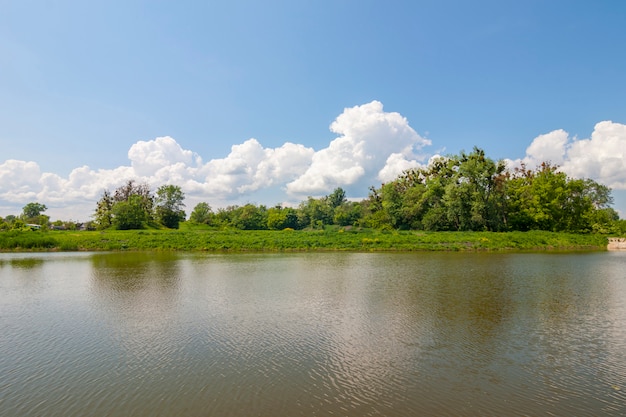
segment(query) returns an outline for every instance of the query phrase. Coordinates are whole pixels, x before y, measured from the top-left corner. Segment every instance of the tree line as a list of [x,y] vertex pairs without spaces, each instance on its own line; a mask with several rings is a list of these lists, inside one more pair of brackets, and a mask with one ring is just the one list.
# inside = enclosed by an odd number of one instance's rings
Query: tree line
[[214,211],[207,202],[203,202],[196,205],[190,215],[189,221],[198,224],[204,224],[218,228],[224,228],[231,227],[244,230],[263,230],[268,229],[272,230],[295,229],[320,229],[328,225],[351,226],[359,225],[362,218],[362,204],[358,202],[351,202],[347,200],[345,191],[341,188],[337,188],[329,195],[319,198],[310,197],[296,208],[279,205],[272,207],[261,205],[248,204],[241,206],[234,205]]
[[[198,203],[191,212],[188,221],[193,224],[201,224],[216,228],[234,228],[244,230],[321,229],[327,226],[355,227],[394,230],[455,231],[518,231],[539,230],[582,233],[626,233],[626,220],[620,220],[617,212],[610,207],[613,202],[609,188],[590,179],[572,179],[547,161],[532,170],[524,165],[508,171],[503,161],[496,161],[486,156],[483,150],[475,147],[472,152],[437,158],[426,167],[407,170],[395,179],[376,188],[371,187],[367,198],[361,201],[349,201],[344,190],[338,187],[331,194],[318,198],[309,197],[296,207],[254,205],[256,204],[234,205],[215,210],[206,202]],[[105,190],[97,203],[90,226],[99,229],[139,229],[147,227],[177,228],[186,218],[183,192],[178,185],[163,185],[153,193],[148,185],[131,180],[112,192]],[[13,216],[13,222],[45,224],[49,218],[41,213],[47,208],[39,203],[28,203],[19,219]],[[0,228],[5,227],[0,218]]]
[[545,162],[535,169],[529,169],[526,165],[508,171],[503,161],[495,161],[485,156],[484,151],[476,147],[472,152],[438,159],[425,168],[408,170],[395,180],[371,191],[368,199],[364,202],[365,220],[370,227],[446,231],[513,231],[542,230],[560,232],[591,232],[614,233],[619,225],[619,214],[609,206],[613,203],[610,189],[590,179],[572,179],[549,162]]
[[112,193],[105,189],[97,205],[93,216],[96,229],[106,229],[112,227],[120,230],[139,229],[151,226],[162,226],[175,229],[179,227],[179,223],[187,218],[184,209],[184,194],[180,187],[175,185],[164,185],[158,188],[154,195],[148,184],[138,184],[133,180],[129,180],[122,186],[118,188]]
[[92,222],[81,223],[58,220],[50,223],[50,217],[42,213],[48,209],[45,205],[37,202],[32,202],[23,207],[22,213],[18,216],[10,215],[0,219],[0,230],[21,230],[39,228],[46,228],[67,230],[86,229],[101,229],[113,228],[121,230],[138,229],[149,227],[155,227],[178,228],[181,221],[185,220],[186,216],[184,210],[184,194],[179,186],[173,185],[164,185],[160,187],[153,193],[148,184],[139,184],[134,180],[130,180],[112,192],[105,190],[97,203]]
[[227,207],[214,212],[207,203],[199,203],[190,215],[190,222],[207,224],[216,227],[235,227],[241,229],[321,228],[327,225],[352,226],[393,230],[456,231],[518,231],[539,230],[582,233],[626,233],[626,224],[610,206],[613,202],[609,188],[590,179],[571,179],[548,161],[533,170],[524,165],[508,171],[504,162],[488,158],[482,149],[474,148],[473,152],[438,158],[427,167],[408,170],[394,180],[377,188],[371,187],[367,198],[359,202],[347,201],[343,188],[338,188],[328,195],[317,199],[310,197],[296,208],[255,206],[251,204]]

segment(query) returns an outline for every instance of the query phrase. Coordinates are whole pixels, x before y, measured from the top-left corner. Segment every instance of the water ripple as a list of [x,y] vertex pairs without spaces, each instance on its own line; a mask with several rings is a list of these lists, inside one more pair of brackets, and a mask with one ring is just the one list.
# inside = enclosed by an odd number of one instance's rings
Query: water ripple
[[[531,255],[494,256],[387,254],[308,254],[270,257],[248,256],[164,259],[162,265],[146,255],[132,263],[121,254],[112,257],[56,258],[37,263],[37,283],[20,270],[0,269],[0,376],[0,416],[248,416],[299,415],[303,416],[506,415],[623,415],[626,410],[626,288],[622,274],[625,258],[596,256],[590,258]],[[89,261],[97,270],[84,274],[75,271],[88,269]]]

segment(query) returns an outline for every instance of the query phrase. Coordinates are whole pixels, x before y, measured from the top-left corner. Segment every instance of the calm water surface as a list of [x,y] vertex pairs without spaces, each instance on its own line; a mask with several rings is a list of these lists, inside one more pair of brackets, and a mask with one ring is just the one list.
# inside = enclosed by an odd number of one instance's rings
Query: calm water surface
[[409,415],[466,416],[618,416],[626,414],[626,251],[569,254],[337,253],[215,255],[135,253],[31,254],[0,254],[0,416],[405,416]]

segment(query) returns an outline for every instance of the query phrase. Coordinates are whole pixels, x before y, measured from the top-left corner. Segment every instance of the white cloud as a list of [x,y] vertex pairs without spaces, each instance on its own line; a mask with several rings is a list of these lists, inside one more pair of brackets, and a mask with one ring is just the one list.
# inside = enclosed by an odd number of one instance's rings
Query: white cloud
[[418,135],[410,126],[406,118],[395,112],[384,112],[382,103],[376,101],[346,109],[330,126],[331,131],[340,135],[330,143],[328,147],[315,153],[311,164],[303,175],[286,185],[289,194],[300,195],[325,193],[339,186],[346,187],[357,184],[364,185],[375,185],[398,174],[405,168],[418,165],[418,160],[424,159],[416,153],[426,145],[430,145],[430,141]]
[[523,161],[528,165],[534,166],[548,161],[553,164],[560,165],[562,164],[566,153],[566,146],[568,142],[568,133],[561,129],[536,137],[526,151],[526,156]]
[[32,194],[32,189],[36,187],[41,175],[40,169],[38,164],[34,162],[29,162],[14,160],[8,160],[0,165],[0,198],[12,201],[20,201],[20,194]]
[[301,175],[310,164],[315,153],[312,148],[308,148],[300,144],[286,143],[282,147],[274,149],[264,149],[264,159],[258,164],[252,183],[239,188],[241,192],[253,191],[280,183],[284,183]]
[[302,174],[311,161],[314,153],[313,149],[291,143],[287,143],[276,149],[264,148],[256,139],[252,138],[239,145],[232,146],[230,154],[225,158],[212,160],[199,169],[195,183],[195,187],[210,196],[223,199],[231,198],[280,183],[284,183]]
[[567,158],[563,165],[563,170],[573,177],[587,177],[592,178],[614,189],[626,190],[626,125],[608,121],[604,121],[596,124],[590,139],[573,141],[568,149]]
[[392,153],[387,159],[384,167],[379,171],[378,178],[383,183],[387,182],[392,181],[396,178],[403,172],[409,169],[426,165],[422,164],[415,160],[411,160],[407,159],[403,154],[399,153]]
[[527,149],[525,158],[508,162],[514,166],[522,162],[526,163],[528,167],[533,168],[543,162],[548,161],[559,166],[562,171],[575,178],[591,178],[615,190],[626,190],[626,125],[609,121],[603,121],[596,124],[592,133],[591,138],[585,139],[570,138],[567,132],[563,130],[558,130],[536,137]]
[[12,160],[5,161],[0,167],[0,199],[6,203],[0,207],[4,214],[19,214],[22,206],[31,201],[40,201],[49,207],[48,214],[58,218],[87,220],[95,208],[95,204],[105,189],[112,191],[130,179],[147,183],[154,189],[163,184],[175,184],[181,187],[191,202],[207,201],[213,204],[235,203],[238,198],[268,187],[281,186],[303,174],[311,162],[315,150],[298,144],[287,143],[277,148],[265,148],[255,139],[250,139],[241,144],[232,146],[230,154],[223,158],[203,163],[201,157],[191,151],[183,149],[173,138],[163,137],[148,141],[140,141],[132,145],[128,153],[131,166],[123,166],[110,170],[94,170],[86,166],[75,168],[66,179],[54,173],[41,172],[38,163]]
[[[201,164],[201,158],[191,151],[182,149],[180,145],[171,137],[159,137],[150,141],[140,141],[131,146],[128,155],[132,167],[137,175],[146,177],[157,176],[162,169],[167,168],[169,172],[175,173],[180,169],[197,164]],[[172,169],[168,168],[175,167]]]

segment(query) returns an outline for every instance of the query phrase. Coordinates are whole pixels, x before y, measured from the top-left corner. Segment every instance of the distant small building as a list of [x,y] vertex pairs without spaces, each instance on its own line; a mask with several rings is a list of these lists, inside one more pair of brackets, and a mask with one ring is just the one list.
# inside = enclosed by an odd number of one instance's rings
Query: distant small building
[[612,237],[608,239],[608,244],[607,249],[610,250],[626,250],[626,238],[622,238]]

